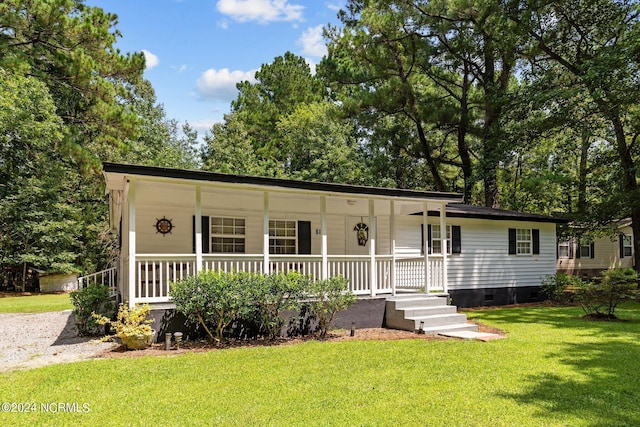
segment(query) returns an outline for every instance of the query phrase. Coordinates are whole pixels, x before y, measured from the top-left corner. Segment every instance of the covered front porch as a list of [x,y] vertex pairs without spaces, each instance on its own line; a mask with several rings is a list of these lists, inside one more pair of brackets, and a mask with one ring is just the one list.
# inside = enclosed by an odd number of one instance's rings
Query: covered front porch
[[[351,291],[360,296],[394,295],[404,291],[447,292],[447,236],[439,236],[439,230],[446,230],[446,204],[462,200],[457,194],[354,186],[250,177],[129,165],[105,164],[104,168],[110,200],[110,211],[113,230],[120,230],[121,246],[118,290],[130,305],[141,302],[156,303],[169,302],[170,283],[206,270],[270,273],[297,271],[316,279],[324,279],[339,274],[348,277]],[[435,238],[439,250],[429,251]]]

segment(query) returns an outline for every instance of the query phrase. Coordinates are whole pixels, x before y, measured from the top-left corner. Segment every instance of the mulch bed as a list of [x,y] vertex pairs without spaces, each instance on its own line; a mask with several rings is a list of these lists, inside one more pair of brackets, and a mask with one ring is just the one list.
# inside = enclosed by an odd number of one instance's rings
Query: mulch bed
[[[172,350],[166,352],[164,343],[155,343],[147,349],[135,351],[127,351],[121,346],[100,355],[99,357],[104,358],[138,357],[145,356],[173,356],[178,354],[203,352],[221,350],[230,348],[293,345],[309,341],[316,341],[339,342],[357,340],[395,340],[418,339],[433,341],[447,340],[454,339],[435,335],[423,335],[408,331],[380,328],[364,328],[355,330],[355,336],[351,337],[349,330],[340,330],[331,332],[324,339],[312,336],[289,338],[282,338],[274,340],[261,339],[251,340],[230,340],[223,342],[211,342],[206,340],[188,341],[183,343],[178,350],[173,343]],[[504,336],[506,332],[486,325],[479,324],[479,331],[492,333]]]

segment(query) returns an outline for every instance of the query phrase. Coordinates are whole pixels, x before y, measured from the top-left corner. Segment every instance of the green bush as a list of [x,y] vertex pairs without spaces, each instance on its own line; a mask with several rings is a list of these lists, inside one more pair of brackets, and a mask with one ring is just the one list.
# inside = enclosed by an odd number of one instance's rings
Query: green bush
[[104,325],[100,325],[92,314],[95,313],[101,316],[111,318],[114,313],[114,305],[111,300],[108,286],[100,284],[92,284],[82,290],[71,292],[70,297],[72,305],[74,306],[73,313],[75,317],[75,324],[77,328],[79,336],[94,336],[105,335],[105,329]]
[[[308,309],[305,317],[317,319],[319,334],[324,337],[337,312],[346,309],[357,299],[348,289],[348,280],[340,276],[322,281],[313,282],[309,278],[298,273],[264,275],[251,273],[230,273],[206,271],[172,284],[170,294],[177,310],[185,315],[188,322],[201,326],[212,340],[221,340],[230,335],[244,337],[261,335],[273,339],[279,336],[285,323],[283,312],[288,311],[298,312],[302,309]],[[309,300],[303,305],[303,299]]]
[[599,318],[616,319],[615,309],[621,302],[635,300],[638,298],[638,273],[629,267],[628,269],[620,269],[610,270],[602,272],[601,277],[589,283],[584,283],[577,288],[576,297],[587,315]]
[[336,313],[350,307],[358,299],[355,295],[349,291],[349,280],[341,276],[335,276],[325,280],[315,281],[310,281],[308,290],[310,298],[308,305],[311,311],[317,320],[318,324],[318,334],[322,337],[326,336],[328,330],[332,323]]
[[303,293],[308,286],[309,279],[301,274],[296,272],[290,272],[285,274],[281,273],[261,276],[261,280],[257,281],[255,285],[253,297],[254,305],[256,309],[256,317],[260,327],[260,331],[265,334],[268,338],[273,339],[277,338],[280,334],[285,323],[282,312],[288,310],[298,311],[301,306],[301,298]]
[[573,301],[576,289],[583,285],[583,281],[579,277],[566,274],[567,273],[557,273],[554,275],[549,275],[542,280],[541,287],[541,291],[546,298],[553,302],[564,304]]
[[170,295],[178,310],[184,314],[189,322],[201,325],[212,340],[224,340],[224,333],[236,319],[250,317],[253,312],[251,293],[252,284],[256,279],[255,274],[249,273],[229,273],[209,271],[204,271],[171,285]]

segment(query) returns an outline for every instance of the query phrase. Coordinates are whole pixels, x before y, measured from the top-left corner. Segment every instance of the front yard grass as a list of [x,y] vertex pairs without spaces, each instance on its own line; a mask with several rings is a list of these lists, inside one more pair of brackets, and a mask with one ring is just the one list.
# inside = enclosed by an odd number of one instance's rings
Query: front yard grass
[[[133,425],[282,425],[525,426],[627,426],[640,424],[640,339],[640,304],[624,304],[619,313],[624,322],[595,322],[583,320],[580,307],[528,307],[473,311],[468,316],[508,332],[508,339],[488,342],[444,340],[309,342],[289,346],[237,348],[169,357],[142,357],[102,359],[0,375],[0,402],[35,402],[35,413],[0,413],[0,425]],[[63,402],[63,408],[78,408],[78,412],[45,412],[52,402]]]
[[59,294],[44,294],[28,295],[6,296],[0,297],[0,313],[35,313],[55,311],[61,311],[74,308],[70,301],[70,297],[68,293],[61,293]]

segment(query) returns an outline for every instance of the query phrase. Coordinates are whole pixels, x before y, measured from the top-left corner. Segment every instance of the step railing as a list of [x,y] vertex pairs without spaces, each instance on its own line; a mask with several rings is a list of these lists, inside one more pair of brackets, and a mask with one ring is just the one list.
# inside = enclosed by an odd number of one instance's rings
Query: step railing
[[77,290],[81,290],[93,284],[100,284],[108,286],[111,296],[117,295],[117,269],[114,267],[77,278]]

